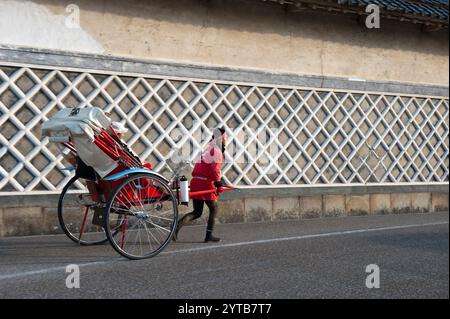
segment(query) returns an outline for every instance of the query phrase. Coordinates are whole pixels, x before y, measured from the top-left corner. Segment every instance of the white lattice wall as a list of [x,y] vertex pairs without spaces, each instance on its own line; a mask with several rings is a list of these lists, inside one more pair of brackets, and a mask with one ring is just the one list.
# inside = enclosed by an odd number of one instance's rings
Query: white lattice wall
[[[448,122],[449,106],[447,97],[439,97],[286,87],[192,79],[110,74],[103,72],[68,71],[21,66],[0,66],[0,191],[36,191],[61,189],[69,177],[69,173],[62,170],[65,164],[56,147],[40,137],[40,124],[62,107],[98,106],[111,113],[114,120],[125,120],[130,131],[127,137],[129,145],[145,160],[152,162],[157,170],[164,170],[166,158],[172,149],[190,143],[199,149],[202,145],[195,137],[200,130],[211,128],[223,122],[232,134],[229,142],[236,146],[237,155],[223,167],[226,180],[236,185],[325,184],[423,182],[448,182],[449,129]],[[244,141],[237,138],[238,133],[249,129],[258,132],[268,128],[277,129],[270,137],[270,143],[263,144],[254,136]],[[267,147],[271,143],[276,143],[280,149],[274,156],[269,155]],[[175,128],[185,133],[174,141],[170,135]],[[256,144],[260,145],[258,152],[252,155],[249,149]],[[270,156],[270,166],[260,164]]]

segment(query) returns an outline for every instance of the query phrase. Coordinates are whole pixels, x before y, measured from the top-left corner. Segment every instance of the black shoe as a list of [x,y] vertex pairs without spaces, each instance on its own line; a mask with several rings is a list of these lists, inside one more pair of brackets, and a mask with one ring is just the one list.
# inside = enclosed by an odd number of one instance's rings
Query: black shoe
[[217,237],[215,237],[212,235],[207,235],[205,238],[205,243],[210,242],[219,242],[221,239]]

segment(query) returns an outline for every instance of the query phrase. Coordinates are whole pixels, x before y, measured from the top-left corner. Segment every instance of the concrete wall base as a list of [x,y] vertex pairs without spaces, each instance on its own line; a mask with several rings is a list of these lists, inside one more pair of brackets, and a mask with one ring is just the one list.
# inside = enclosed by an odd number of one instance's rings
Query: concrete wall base
[[[384,187],[386,192],[380,192],[378,188],[367,188],[364,193],[359,193],[360,188],[344,187],[337,188],[331,187],[304,188],[298,187],[273,189],[247,189],[224,193],[219,204],[220,210],[217,223],[249,222],[304,219],[388,214],[425,213],[449,210],[449,200],[448,185],[437,186],[416,186]],[[51,234],[61,233],[57,217],[57,204],[58,194],[49,194],[45,195],[0,196],[0,237]],[[195,224],[204,224],[207,220],[208,214],[206,210],[203,215]],[[180,207],[180,216],[190,211],[191,207]]]

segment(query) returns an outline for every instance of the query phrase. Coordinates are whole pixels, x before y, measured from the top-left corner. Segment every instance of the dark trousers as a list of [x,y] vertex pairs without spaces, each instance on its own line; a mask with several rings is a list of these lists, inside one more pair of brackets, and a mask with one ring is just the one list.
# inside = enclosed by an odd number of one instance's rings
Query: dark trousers
[[202,216],[203,210],[205,203],[209,210],[209,215],[207,227],[207,232],[213,233],[212,232],[214,228],[215,219],[218,212],[218,208],[217,201],[205,200],[200,200],[194,199],[193,202],[194,209],[192,212],[185,215],[181,218],[178,224],[180,228],[185,225],[190,223],[191,221],[199,218]]

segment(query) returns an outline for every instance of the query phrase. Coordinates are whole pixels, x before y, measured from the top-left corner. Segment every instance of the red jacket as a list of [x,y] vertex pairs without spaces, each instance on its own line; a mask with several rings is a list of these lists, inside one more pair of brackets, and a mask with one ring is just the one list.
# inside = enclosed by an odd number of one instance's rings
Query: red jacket
[[[193,192],[207,190],[216,190],[214,183],[221,180],[221,172],[223,161],[223,155],[218,146],[213,142],[209,144],[209,145],[206,151],[202,154],[201,158],[195,165],[194,169],[192,173],[192,179],[190,185],[190,191]],[[218,200],[217,192],[213,192],[213,193],[195,196],[190,197],[194,199],[207,200]]]

